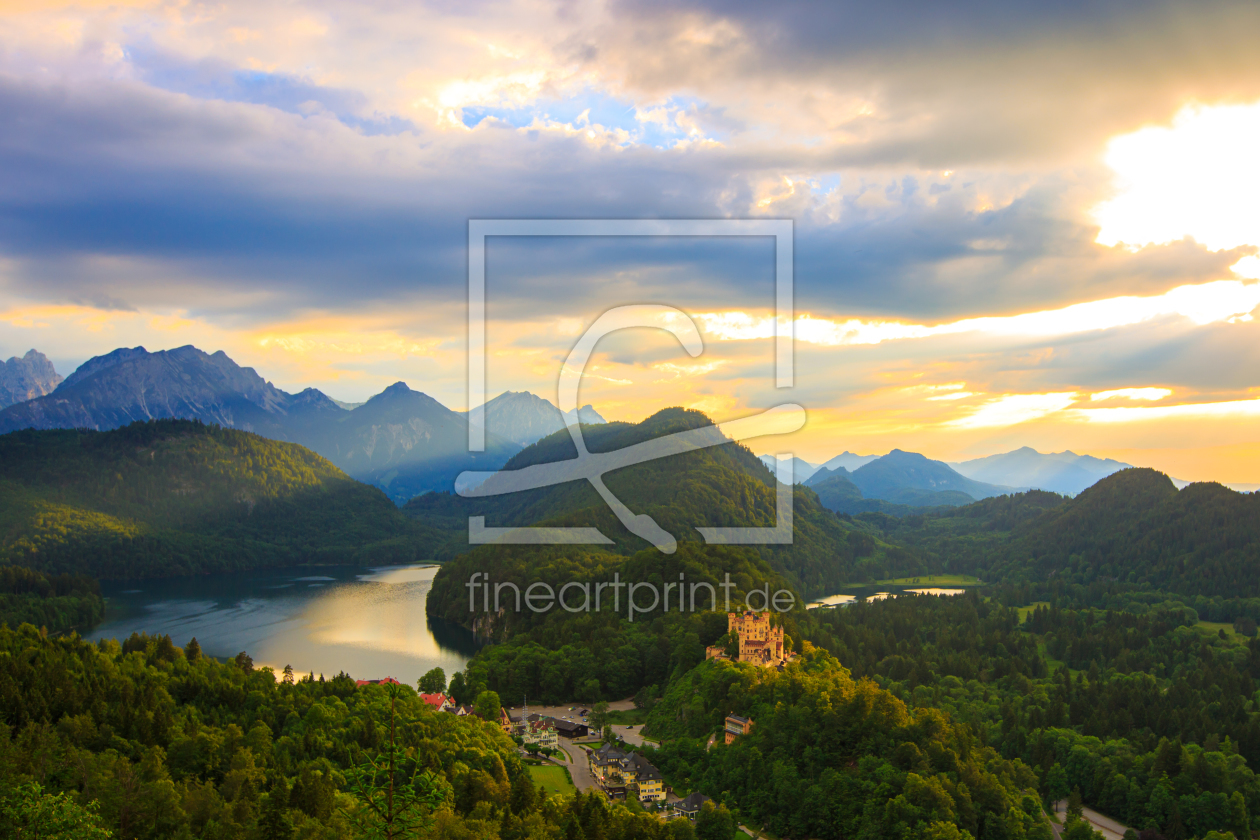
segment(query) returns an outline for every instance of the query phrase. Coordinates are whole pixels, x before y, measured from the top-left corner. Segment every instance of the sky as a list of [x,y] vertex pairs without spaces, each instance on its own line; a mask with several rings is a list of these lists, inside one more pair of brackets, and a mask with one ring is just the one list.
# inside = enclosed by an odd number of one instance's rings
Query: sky
[[488,391],[529,390],[554,400],[561,364],[584,330],[611,306],[650,303],[678,307],[700,327],[705,351],[693,358],[666,332],[640,328],[604,338],[588,365],[580,397],[610,419],[637,421],[666,405],[690,405],[724,421],[790,402],[805,406],[809,420],[800,433],[751,441],[756,452],[792,452],[809,460],[903,448],[952,462],[1026,446],[1116,458],[1188,479],[1260,484],[1260,109],[1260,7],[1251,2],[962,3],[541,2],[39,2],[0,0],[0,358],[38,348],[63,372],[119,346],[221,350],[290,392],[313,386],[340,400],[361,401],[399,379],[457,409],[466,408],[468,220],[512,218],[791,219],[794,231],[795,383],[775,388],[773,338],[775,255],[773,239],[491,238],[486,249]]

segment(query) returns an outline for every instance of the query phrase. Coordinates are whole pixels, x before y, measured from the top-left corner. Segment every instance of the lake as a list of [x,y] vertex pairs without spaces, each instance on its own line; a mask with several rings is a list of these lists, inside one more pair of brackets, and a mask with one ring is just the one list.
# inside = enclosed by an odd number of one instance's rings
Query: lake
[[330,677],[343,670],[357,679],[378,679],[388,675],[411,685],[432,667],[442,667],[448,678],[463,667],[479,647],[470,632],[426,617],[425,600],[438,566],[419,566],[374,568],[329,566],[261,570],[208,576],[102,582],[102,591],[107,600],[105,622],[86,636],[90,639],[115,638],[123,641],[135,631],[169,636],[181,647],[195,636],[205,654],[224,660],[246,650],[258,667],[269,666],[280,672],[287,663],[300,675],[312,672]]

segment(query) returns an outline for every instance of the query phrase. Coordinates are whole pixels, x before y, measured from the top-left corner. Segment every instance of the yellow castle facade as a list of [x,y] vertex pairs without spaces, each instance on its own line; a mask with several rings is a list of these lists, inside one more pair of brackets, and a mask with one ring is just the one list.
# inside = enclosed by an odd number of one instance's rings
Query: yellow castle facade
[[[769,612],[749,612],[728,612],[728,632],[735,634],[738,641],[737,662],[747,662],[762,666],[778,666],[788,661],[792,656],[785,648],[784,631],[782,626],[771,626]],[[706,658],[725,658],[725,650],[721,647],[710,646],[706,650]]]

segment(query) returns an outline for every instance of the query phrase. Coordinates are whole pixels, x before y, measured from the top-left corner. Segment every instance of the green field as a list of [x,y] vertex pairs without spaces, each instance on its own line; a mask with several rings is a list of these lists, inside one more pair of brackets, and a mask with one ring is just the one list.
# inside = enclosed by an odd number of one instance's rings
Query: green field
[[1211,635],[1217,635],[1219,631],[1223,630],[1228,640],[1235,642],[1245,644],[1249,638],[1237,633],[1234,629],[1232,623],[1227,623],[1200,621],[1195,626],[1196,629]]
[[540,785],[550,794],[560,794],[567,797],[576,793],[576,788],[573,784],[568,771],[564,768],[553,765],[527,765],[527,769],[536,784]]
[[875,585],[898,586],[982,586],[986,584],[975,576],[956,574],[936,574],[875,581]]
[[1027,620],[1029,614],[1034,611],[1037,607],[1048,607],[1050,606],[1049,602],[1039,601],[1028,605],[1016,608],[1019,616],[1020,624]]

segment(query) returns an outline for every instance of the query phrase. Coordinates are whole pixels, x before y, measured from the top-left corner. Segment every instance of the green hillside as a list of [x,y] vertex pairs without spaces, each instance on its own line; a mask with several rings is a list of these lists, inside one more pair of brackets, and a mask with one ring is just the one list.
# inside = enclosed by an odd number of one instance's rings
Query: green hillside
[[[621,469],[606,476],[606,486],[636,514],[647,514],[682,543],[703,543],[697,526],[773,526],[775,513],[774,479],[769,470],[748,448],[734,442]],[[879,579],[893,573],[921,571],[913,554],[869,536],[853,540],[852,534],[863,529],[823,508],[812,489],[794,487],[794,543],[789,546],[768,546],[750,549],[801,594],[810,597],[835,591],[839,585],[856,579]],[[583,481],[496,497],[466,499],[449,494],[428,494],[409,501],[404,511],[426,525],[448,534],[441,553],[447,556],[467,551],[468,516],[485,516],[487,526],[594,526],[615,542],[597,553],[629,555],[652,547],[647,542],[627,531],[589,484]],[[702,412],[670,407],[637,424],[619,423],[582,427],[591,452],[611,451],[661,436],[713,424]],[[506,464],[506,470],[575,458],[577,452],[566,430],[531,445]],[[540,552],[483,548],[458,567],[462,572],[477,568],[478,562],[505,563],[515,556],[537,557]],[[552,557],[573,556],[574,552],[554,548],[540,553]]]
[[29,566],[50,573],[70,572],[108,578],[180,575],[289,564],[414,560],[424,529],[401,515],[379,490],[353,480],[319,456],[299,446],[194,421],[164,420],[136,424],[109,432],[78,430],[22,431],[0,436],[0,563]]
[[[978,742],[970,729],[935,709],[914,709],[868,680],[855,681],[834,657],[806,643],[801,660],[781,672],[722,661],[709,661],[675,682],[651,712],[647,728],[665,739],[663,748],[649,753],[675,789],[715,791],[751,825],[763,826],[774,836],[828,838],[1019,838],[1049,840],[1052,831],[1041,812],[1035,772],[1020,760],[1004,761],[993,748]],[[753,719],[752,731],[726,746],[719,735],[716,745],[706,750],[706,740],[731,712]]]
[[1150,469],[1127,469],[1106,477],[1073,499],[1039,491],[989,499],[969,506],[885,523],[884,537],[922,551],[929,560],[947,565],[950,571],[975,574],[989,581],[1024,583],[1113,584],[1163,590],[1189,596],[1260,597],[1260,494],[1239,493],[1216,483],[1194,483],[1178,491],[1166,475]]

